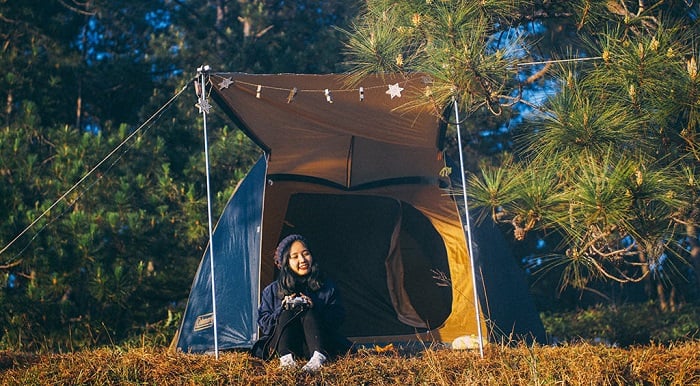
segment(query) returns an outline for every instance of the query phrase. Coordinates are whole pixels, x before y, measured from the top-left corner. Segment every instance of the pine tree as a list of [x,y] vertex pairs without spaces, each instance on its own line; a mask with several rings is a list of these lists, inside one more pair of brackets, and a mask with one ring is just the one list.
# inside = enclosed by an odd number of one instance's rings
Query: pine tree
[[[698,294],[698,279],[692,288],[682,285],[689,277],[689,258],[698,270],[697,235],[698,214],[697,51],[696,47],[698,4],[683,2],[584,1],[558,2],[469,1],[391,1],[367,0],[367,10],[349,32],[348,57],[358,78],[368,73],[397,72],[419,72],[428,75],[432,83],[418,96],[420,103],[433,106],[437,113],[446,112],[456,100],[466,117],[467,138],[496,131],[495,125],[514,129],[512,152],[473,171],[468,187],[474,207],[482,208],[498,222],[510,225],[517,240],[532,236],[555,239],[559,246],[535,268],[541,272],[559,272],[561,287],[586,288],[601,280],[625,283],[645,282],[649,295],[663,309],[674,309],[676,301]],[[527,97],[548,93],[543,104]],[[501,115],[511,123],[493,119]]]

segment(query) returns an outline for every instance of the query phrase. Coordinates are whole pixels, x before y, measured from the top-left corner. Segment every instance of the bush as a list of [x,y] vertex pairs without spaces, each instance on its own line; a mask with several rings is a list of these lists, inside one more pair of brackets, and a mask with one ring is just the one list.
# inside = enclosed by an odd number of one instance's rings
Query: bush
[[700,306],[694,305],[686,305],[676,312],[662,312],[654,303],[642,303],[617,306],[596,306],[592,308],[566,313],[545,313],[541,315],[543,323],[552,343],[584,341],[605,343],[613,345],[628,346],[636,344],[647,344],[651,342],[666,343],[696,339],[700,337]]

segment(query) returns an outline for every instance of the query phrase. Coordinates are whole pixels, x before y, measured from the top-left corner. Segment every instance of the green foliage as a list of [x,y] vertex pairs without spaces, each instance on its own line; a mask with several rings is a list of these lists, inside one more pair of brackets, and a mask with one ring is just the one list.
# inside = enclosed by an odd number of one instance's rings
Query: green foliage
[[[190,82],[199,64],[206,63],[217,69],[260,72],[331,72],[340,69],[340,33],[333,26],[344,26],[355,13],[355,3],[344,1],[254,1],[250,2],[101,0],[75,3],[30,1],[0,3],[0,35],[4,42],[1,60],[5,72],[0,81],[0,208],[6,216],[0,224],[0,247],[13,244],[0,254],[0,348],[46,351],[68,351],[137,339],[165,345],[185,303],[193,276],[207,242],[207,212],[202,123]],[[220,213],[234,189],[261,151],[214,106],[208,120],[214,216]]]
[[[608,20],[607,29],[584,35],[588,51],[600,58],[592,63],[568,64],[555,73],[560,80],[560,92],[547,100],[541,112],[523,126],[517,138],[520,142],[518,170],[558,170],[543,179],[541,173],[524,174],[520,184],[503,194],[492,189],[486,192],[481,184],[472,184],[473,196],[501,197],[502,201],[491,200],[488,205],[502,209],[498,221],[514,223],[516,237],[522,238],[530,231],[559,233],[564,240],[559,257],[548,258],[549,264],[565,266],[561,284],[585,288],[591,280],[606,279],[623,283],[664,281],[653,296],[664,309],[669,303],[663,287],[672,288],[685,280],[683,276],[689,259],[700,258],[678,248],[676,244],[698,225],[697,201],[696,189],[688,189],[687,182],[696,180],[697,176],[688,176],[689,166],[696,173],[695,140],[686,135],[696,124],[693,117],[695,107],[687,103],[688,94],[679,95],[680,90],[694,90],[696,81],[692,73],[696,67],[692,58],[693,47],[687,36],[695,29],[680,17],[674,20],[646,12],[644,22],[632,23],[628,19],[616,25],[614,18]],[[533,189],[553,185],[550,197],[560,200],[550,211],[529,198]],[[484,205],[484,201],[475,201],[476,206]],[[491,178],[483,174],[475,179]],[[498,168],[512,168],[507,163]],[[552,268],[544,266],[542,272]]]
[[566,77],[566,83],[557,94],[548,100],[548,111],[527,124],[528,130],[523,130],[517,137],[525,147],[523,153],[543,163],[552,158],[562,159],[575,158],[583,151],[587,151],[591,154],[599,154],[607,152],[610,148],[619,149],[631,149],[646,143],[645,136],[639,131],[639,127],[644,121],[638,114],[621,104],[597,94],[590,94],[581,88],[581,84],[570,71],[561,75]]
[[129,332],[128,337],[120,342],[119,346],[123,348],[145,348],[143,347],[160,348],[167,347],[171,344],[175,333],[181,324],[182,312],[176,312],[168,309],[167,315],[164,319],[136,327]]
[[507,43],[497,44],[498,32],[506,31],[516,13],[528,5],[529,1],[498,0],[485,2],[467,0],[445,1],[397,1],[367,1],[366,9],[350,31],[345,31],[348,36],[347,48],[348,64],[351,68],[352,79],[356,81],[371,73],[403,73],[414,72],[423,73],[430,76],[429,86],[424,90],[412,90],[419,98],[418,106],[424,104],[441,112],[454,96],[463,105],[466,111],[473,112],[484,106],[494,112],[500,112],[498,98],[508,98],[506,90],[512,76],[518,50],[522,48],[518,39],[512,35],[504,39]]
[[541,315],[546,330],[551,339],[559,343],[583,341],[604,343],[624,346],[635,345],[643,345],[653,342],[664,344],[690,340],[697,340],[700,336],[700,309],[697,305],[689,304],[677,311],[671,313],[661,312],[656,304],[649,303],[614,306],[599,306],[579,311],[563,313],[546,313]]
[[[31,130],[10,126],[2,133],[21,140],[1,142],[14,144],[13,149],[2,147],[2,167],[11,172],[6,175],[12,187],[24,187],[24,194],[8,194],[12,199],[3,202],[9,212],[24,211],[26,215],[13,217],[13,221],[3,224],[3,235],[16,235],[33,220],[46,213],[42,221],[3,255],[3,264],[9,267],[5,277],[14,277],[14,285],[2,287],[5,296],[2,346],[30,349],[70,349],[124,339],[133,322],[144,323],[157,318],[169,304],[185,296],[191,277],[166,275],[166,265],[176,263],[193,271],[199,257],[188,253],[187,249],[196,249],[196,244],[177,244],[177,238],[169,235],[179,231],[172,226],[172,216],[178,216],[178,202],[159,195],[156,187],[158,173],[148,172],[162,162],[162,155],[150,153],[149,147],[132,147],[128,154],[133,164],[111,164],[98,170],[99,176],[93,175],[74,190],[69,188],[117,142],[119,137],[103,141],[97,136],[62,127],[55,129],[45,129],[41,135],[33,136]],[[157,276],[160,285],[178,288],[177,294],[154,302],[151,293]],[[24,167],[24,158],[14,155],[28,152],[45,161],[28,168]],[[135,184],[128,182],[132,166],[142,171]],[[50,211],[44,212],[66,190],[68,195]],[[158,210],[170,212],[168,217],[158,216]],[[138,262],[149,261],[148,269],[144,269]]]

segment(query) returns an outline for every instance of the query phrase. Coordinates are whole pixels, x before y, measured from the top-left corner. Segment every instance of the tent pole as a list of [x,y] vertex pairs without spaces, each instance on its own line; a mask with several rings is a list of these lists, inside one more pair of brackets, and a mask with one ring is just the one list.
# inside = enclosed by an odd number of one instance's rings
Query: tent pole
[[460,120],[457,100],[453,96],[454,109],[458,142],[460,165],[460,170],[462,185],[463,198],[465,210],[467,238],[467,244],[471,267],[471,271],[475,308],[479,345],[480,355],[482,359],[484,358],[482,330],[481,325],[481,319],[479,301],[477,290],[476,269],[474,262],[474,258],[472,250],[472,236],[466,184],[464,165],[464,160],[462,146],[462,140],[460,130]]
[[210,272],[211,276],[212,307],[213,323],[214,346],[215,356],[218,361],[219,357],[217,323],[216,294],[214,264],[213,242],[212,223],[212,217],[210,185],[210,172],[207,129],[207,116],[209,105],[206,99],[206,80],[210,67],[205,65],[197,69],[200,76],[200,87],[198,87],[198,99],[199,107],[203,117],[204,146],[205,156],[205,160],[207,201],[208,221],[209,243]]

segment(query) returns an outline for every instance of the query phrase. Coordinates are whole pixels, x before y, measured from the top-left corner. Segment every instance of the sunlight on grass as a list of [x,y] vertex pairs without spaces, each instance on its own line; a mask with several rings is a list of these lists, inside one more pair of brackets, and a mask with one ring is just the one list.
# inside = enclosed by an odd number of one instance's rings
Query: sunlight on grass
[[495,345],[487,346],[484,359],[480,359],[478,351],[462,351],[443,349],[428,349],[407,356],[393,348],[382,352],[375,350],[362,350],[330,363],[317,374],[280,370],[275,361],[265,362],[251,356],[246,352],[225,352],[216,360],[213,356],[175,353],[163,348],[140,348],[134,349],[106,348],[67,354],[34,355],[11,352],[0,352],[0,385],[86,384],[114,385],[131,384],[176,385],[267,384],[289,385],[304,384],[357,385],[429,384],[434,385],[530,385],[553,384],[582,385],[651,384],[686,385],[700,383],[700,341],[675,344],[639,346],[626,349],[584,343],[559,347],[518,345],[514,347]]

